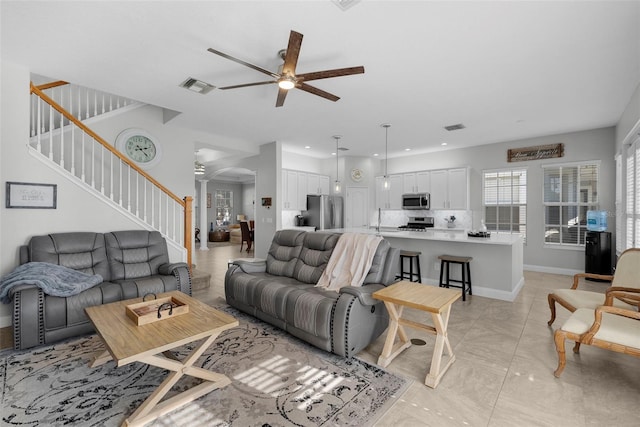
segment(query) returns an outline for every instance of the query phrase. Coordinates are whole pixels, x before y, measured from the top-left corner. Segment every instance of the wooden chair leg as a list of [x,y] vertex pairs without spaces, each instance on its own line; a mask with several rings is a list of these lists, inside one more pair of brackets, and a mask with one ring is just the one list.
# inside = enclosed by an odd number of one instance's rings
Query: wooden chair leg
[[554,339],[558,356],[558,364],[557,368],[554,372],[554,377],[559,378],[564,369],[566,364],[565,343],[565,339],[566,337],[563,331],[557,329],[554,335]]
[[548,325],[551,326],[555,320],[556,318],[556,313],[555,298],[553,294],[549,294],[548,297],[548,302],[551,313],[551,318],[548,322]]
[[573,349],[573,352],[577,354],[579,353],[580,345],[581,343],[578,341],[576,341]]

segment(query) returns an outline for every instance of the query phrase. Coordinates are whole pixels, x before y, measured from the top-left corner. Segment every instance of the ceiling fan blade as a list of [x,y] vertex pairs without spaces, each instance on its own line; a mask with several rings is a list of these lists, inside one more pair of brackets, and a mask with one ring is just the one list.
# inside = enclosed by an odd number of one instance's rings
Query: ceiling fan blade
[[352,67],[321,71],[302,74],[297,75],[296,77],[305,81],[309,81],[330,78],[364,73],[365,71],[363,66],[356,67]]
[[286,50],[286,54],[282,70],[282,74],[286,74],[291,76],[295,76],[295,71],[302,41],[303,35],[299,33],[292,30],[290,33],[290,36],[288,46]]
[[276,103],[276,107],[280,107],[283,106],[285,99],[289,90],[280,88],[279,89]]
[[220,87],[217,89],[224,90],[233,89],[245,87],[256,86],[260,85],[273,84],[277,82],[275,81],[265,81],[263,82],[259,82],[244,84],[229,86],[224,87]]
[[340,97],[307,84],[301,83],[296,86],[297,88],[307,92],[324,98],[335,102],[339,100]]
[[236,58],[224,53],[211,48],[206,49],[210,52],[245,66],[268,75],[275,79],[279,78],[279,75],[255,65]]

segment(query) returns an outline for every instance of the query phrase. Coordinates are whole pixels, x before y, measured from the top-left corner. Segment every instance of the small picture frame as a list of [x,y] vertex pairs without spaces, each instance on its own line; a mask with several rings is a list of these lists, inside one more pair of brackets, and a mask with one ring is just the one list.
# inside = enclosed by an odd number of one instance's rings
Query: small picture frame
[[52,184],[13,182],[6,181],[6,208],[41,209],[57,209],[57,184]]
[[270,197],[265,197],[261,199],[262,202],[262,206],[269,208],[271,207],[272,203],[272,198]]
[[207,208],[211,208],[211,193],[207,193]]

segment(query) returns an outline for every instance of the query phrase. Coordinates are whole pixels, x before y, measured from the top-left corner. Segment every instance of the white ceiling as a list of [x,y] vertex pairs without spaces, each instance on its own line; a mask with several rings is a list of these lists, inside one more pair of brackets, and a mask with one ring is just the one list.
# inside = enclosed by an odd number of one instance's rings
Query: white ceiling
[[[115,93],[182,113],[169,123],[214,134],[210,142],[195,147],[219,151],[233,150],[236,157],[256,154],[258,145],[280,140],[286,150],[326,158],[336,149],[331,135],[342,134],[341,145],[349,148],[347,155],[366,156],[384,152],[384,130],[378,125],[389,122],[389,157],[440,150],[456,148],[615,125],[640,80],[640,2],[594,1],[535,2],[383,1],[363,0],[344,12],[331,1],[277,1],[15,2],[1,1],[1,56],[5,60],[28,66],[32,72]],[[276,85],[259,86],[199,95],[177,86],[189,76],[220,86],[268,80],[268,76],[207,52],[211,47],[275,72],[280,62],[276,52],[285,47],[292,29],[304,34],[297,73],[363,65],[366,74],[316,81],[313,85],[343,98],[334,103],[298,90],[290,92],[283,108],[275,108]],[[464,122],[466,129],[448,133],[443,126]]]

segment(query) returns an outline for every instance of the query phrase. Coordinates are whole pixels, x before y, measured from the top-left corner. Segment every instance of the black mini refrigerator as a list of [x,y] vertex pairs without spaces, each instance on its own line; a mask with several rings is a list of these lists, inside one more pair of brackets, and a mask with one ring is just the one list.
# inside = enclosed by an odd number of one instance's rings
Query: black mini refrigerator
[[585,237],[585,273],[590,273],[606,275],[612,275],[612,234],[609,232],[587,231]]

